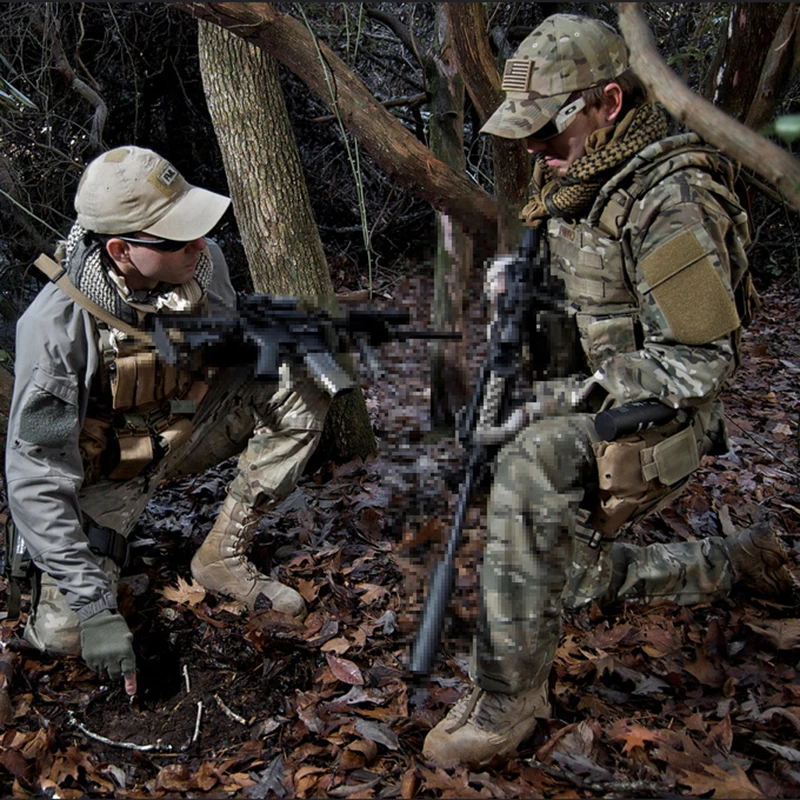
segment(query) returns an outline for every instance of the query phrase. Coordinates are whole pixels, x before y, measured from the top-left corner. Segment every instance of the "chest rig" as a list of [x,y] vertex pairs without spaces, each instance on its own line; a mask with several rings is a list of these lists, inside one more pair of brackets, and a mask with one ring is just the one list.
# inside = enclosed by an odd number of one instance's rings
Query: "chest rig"
[[[602,187],[587,217],[577,223],[555,218],[548,219],[548,238],[554,273],[564,280],[569,311],[576,325],[581,345],[591,372],[595,371],[608,356],[639,350],[644,340],[639,318],[640,302],[633,288],[637,279],[632,240],[631,210],[647,192],[672,173],[689,168],[700,169],[706,176],[703,184],[728,213],[743,241],[749,241],[746,218],[733,192],[733,167],[713,149],[702,144],[696,134],[684,134],[665,139],[648,146]],[[739,263],[732,253],[731,282],[735,290],[737,310],[743,322],[749,321],[752,289],[746,262]]]
[[102,364],[93,386],[80,444],[88,484],[104,474],[112,479],[124,480],[136,477],[188,439],[193,430],[191,418],[209,388],[205,382],[194,378],[192,372],[167,365],[152,348],[138,343],[114,343],[110,328],[98,321],[97,328]]
[[[189,438],[193,430],[191,418],[208,390],[208,383],[195,378],[195,370],[170,366],[159,358],[147,334],[118,319],[73,286],[60,265],[45,256],[41,256],[35,263],[52,281],[92,316],[101,364],[93,379],[86,416],[79,440],[79,446],[84,467],[84,485],[90,485],[103,476],[116,480],[127,480],[140,475]],[[126,334],[125,338],[113,334],[115,330]]]

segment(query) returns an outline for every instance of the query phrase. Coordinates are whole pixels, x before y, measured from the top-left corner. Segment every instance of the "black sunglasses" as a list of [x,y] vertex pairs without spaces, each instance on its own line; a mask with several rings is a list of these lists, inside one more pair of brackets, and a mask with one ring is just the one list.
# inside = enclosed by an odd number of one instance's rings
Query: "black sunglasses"
[[119,235],[114,237],[130,243],[147,247],[164,252],[176,252],[186,247],[191,242],[187,241],[179,241],[160,238],[148,239],[142,239],[135,237]]

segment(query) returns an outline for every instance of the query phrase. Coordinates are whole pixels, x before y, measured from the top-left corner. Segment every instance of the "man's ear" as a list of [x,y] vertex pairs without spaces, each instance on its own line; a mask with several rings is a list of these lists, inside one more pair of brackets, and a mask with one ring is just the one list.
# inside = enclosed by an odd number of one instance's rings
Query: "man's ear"
[[605,86],[603,90],[605,97],[604,111],[608,122],[615,122],[620,114],[624,101],[623,90],[617,83],[611,82]]
[[126,263],[130,261],[130,250],[128,244],[121,239],[112,237],[106,241],[105,246],[106,251],[113,261],[117,262]]

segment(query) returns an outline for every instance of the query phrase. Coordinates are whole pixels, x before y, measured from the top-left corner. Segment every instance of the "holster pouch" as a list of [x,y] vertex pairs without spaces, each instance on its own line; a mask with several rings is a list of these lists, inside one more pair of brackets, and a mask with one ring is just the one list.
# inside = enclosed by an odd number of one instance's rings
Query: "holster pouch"
[[688,481],[691,474],[699,465],[703,450],[702,444],[705,428],[700,414],[695,414],[689,422],[676,420],[662,426],[627,436],[611,442],[601,441],[592,445],[596,459],[598,472],[599,500],[591,511],[590,520],[591,527],[608,535],[615,533],[624,524],[638,520],[668,503],[678,495]]

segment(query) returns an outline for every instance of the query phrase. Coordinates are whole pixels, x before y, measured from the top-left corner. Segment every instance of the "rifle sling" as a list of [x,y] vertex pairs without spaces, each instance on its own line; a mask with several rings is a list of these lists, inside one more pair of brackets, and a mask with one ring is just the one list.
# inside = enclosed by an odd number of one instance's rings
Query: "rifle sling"
[[79,305],[95,317],[109,326],[118,330],[130,337],[148,344],[153,345],[152,340],[149,335],[125,322],[104,309],[75,287],[69,279],[64,269],[57,262],[42,253],[33,264],[43,273],[60,289]]

